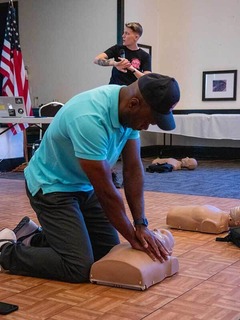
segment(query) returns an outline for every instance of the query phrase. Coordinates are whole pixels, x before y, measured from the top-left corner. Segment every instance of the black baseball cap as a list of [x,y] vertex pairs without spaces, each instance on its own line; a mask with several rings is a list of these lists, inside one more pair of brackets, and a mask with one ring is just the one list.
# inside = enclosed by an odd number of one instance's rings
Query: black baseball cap
[[160,129],[168,131],[175,129],[176,126],[172,112],[172,110],[180,99],[180,91],[179,86],[176,80],[168,76],[163,75],[155,73],[148,73],[138,79],[138,86],[142,96],[146,103],[152,108],[154,116],[156,123]]

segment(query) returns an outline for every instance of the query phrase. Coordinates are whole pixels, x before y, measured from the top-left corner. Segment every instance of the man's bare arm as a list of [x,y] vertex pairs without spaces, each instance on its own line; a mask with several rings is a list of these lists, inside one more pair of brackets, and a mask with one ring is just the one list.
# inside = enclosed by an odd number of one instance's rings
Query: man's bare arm
[[[98,161],[79,159],[80,164],[87,175],[93,186],[99,201],[108,218],[113,225],[126,240],[128,240],[132,247],[138,250],[144,251],[154,260],[158,259],[162,262],[166,259],[168,253],[162,245],[159,240],[155,238],[154,234],[146,228],[146,230],[135,230],[126,213],[124,203],[121,194],[115,187],[112,181],[111,169],[106,161]],[[138,204],[135,208],[139,208]],[[136,199],[135,201],[140,201]]]

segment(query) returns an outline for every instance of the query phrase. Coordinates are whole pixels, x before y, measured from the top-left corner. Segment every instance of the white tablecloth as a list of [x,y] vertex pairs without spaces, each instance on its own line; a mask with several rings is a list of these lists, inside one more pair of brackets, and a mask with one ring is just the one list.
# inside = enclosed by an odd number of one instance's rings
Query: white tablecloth
[[[20,132],[16,135],[13,135],[11,131],[11,130],[4,131],[8,128],[0,128],[0,161],[5,159],[9,159],[22,157],[24,156],[23,133],[24,132]],[[13,117],[9,118],[4,117],[0,117],[0,123],[19,123],[38,124],[40,125],[44,123],[48,124],[52,121],[53,117],[44,117],[40,118],[30,117],[17,118]]]
[[0,117],[0,123],[10,123],[17,124],[21,123],[36,124],[50,124],[53,119],[53,117],[34,117],[30,116],[28,117]]
[[181,135],[191,137],[203,138],[208,139],[219,139],[240,140],[240,114],[210,114],[212,115],[204,114],[198,114],[194,114],[178,115],[174,115],[175,120],[176,124],[176,128],[171,131],[164,131],[160,129],[156,126],[150,125],[147,131],[152,132],[158,132],[172,134]]

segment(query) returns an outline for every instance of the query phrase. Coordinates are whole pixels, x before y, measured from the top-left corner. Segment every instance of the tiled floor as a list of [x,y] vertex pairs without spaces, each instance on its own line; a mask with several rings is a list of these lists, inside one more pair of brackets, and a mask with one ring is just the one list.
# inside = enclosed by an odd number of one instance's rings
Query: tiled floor
[[[27,277],[17,276],[0,273],[0,300],[13,303],[19,305],[19,310],[2,319],[30,320],[41,319],[64,320],[77,320],[81,319],[88,320],[102,319],[107,320],[138,320],[142,319],[149,320],[188,320],[193,319],[216,320],[240,320],[240,249],[229,243],[215,242],[216,235],[203,234],[195,232],[189,232],[177,230],[172,230],[175,240],[174,255],[178,257],[180,266],[179,273],[142,292],[118,288],[114,288],[86,283],[87,284],[72,284]],[[192,204],[210,204],[227,211],[232,207],[239,205],[239,199],[227,199],[164,193],[146,192],[146,210],[149,220],[151,229],[155,228],[166,227],[166,213],[170,206]],[[13,228],[20,219],[26,214],[36,221],[35,215],[29,205],[25,194],[23,181],[1,179],[0,184],[1,197],[0,202],[0,230],[4,227]]]

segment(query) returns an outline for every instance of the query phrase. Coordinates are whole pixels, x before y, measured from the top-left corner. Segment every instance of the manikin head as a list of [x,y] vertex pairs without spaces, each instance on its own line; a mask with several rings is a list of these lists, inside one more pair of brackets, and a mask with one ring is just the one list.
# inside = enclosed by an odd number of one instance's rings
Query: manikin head
[[240,226],[240,206],[236,207],[235,207],[231,209],[230,210],[230,215],[229,213],[230,219],[230,221],[229,226],[232,227]]
[[198,165],[197,161],[195,160],[197,159],[191,158],[185,157],[187,158],[183,158],[181,161],[181,166],[184,168],[188,168],[190,170],[194,170]]
[[170,255],[171,255],[173,250],[174,244],[174,239],[172,234],[169,230],[165,229],[154,229],[153,231],[154,233],[158,238],[161,242],[164,247],[168,250],[169,254]]

